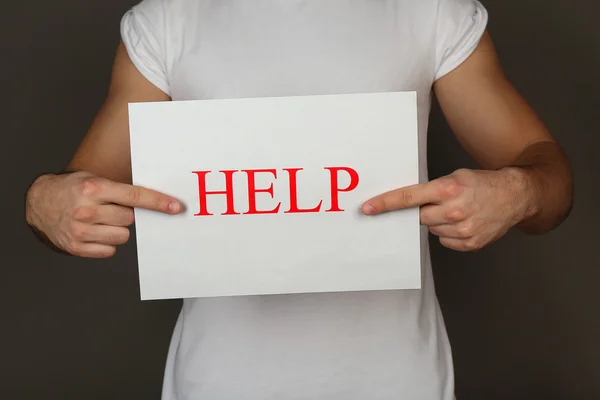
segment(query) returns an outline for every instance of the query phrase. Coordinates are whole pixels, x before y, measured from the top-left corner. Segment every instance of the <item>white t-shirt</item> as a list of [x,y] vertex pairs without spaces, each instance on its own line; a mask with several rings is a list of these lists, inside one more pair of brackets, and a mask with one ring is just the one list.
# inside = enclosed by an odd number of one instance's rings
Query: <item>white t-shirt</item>
[[[488,14],[477,0],[144,0],[123,16],[121,34],[132,61],[146,78],[176,100],[331,94],[397,91],[418,92],[421,182],[428,181],[426,143],[432,83],[461,64],[475,49],[486,27]],[[165,370],[163,400],[446,400],[454,399],[454,380],[451,351],[434,289],[426,228],[422,228],[423,290],[320,294],[277,295],[185,300],[173,335]]]

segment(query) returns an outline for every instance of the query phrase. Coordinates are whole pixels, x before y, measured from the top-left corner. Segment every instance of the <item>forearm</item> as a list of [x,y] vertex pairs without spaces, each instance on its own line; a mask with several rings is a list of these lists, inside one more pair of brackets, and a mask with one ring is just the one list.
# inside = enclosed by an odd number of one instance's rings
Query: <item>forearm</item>
[[516,194],[523,199],[523,216],[516,228],[528,234],[543,234],[556,228],[566,219],[571,210],[573,202],[573,179],[570,164],[563,150],[555,142],[543,141],[529,146],[516,158],[511,167],[521,178],[521,195]]

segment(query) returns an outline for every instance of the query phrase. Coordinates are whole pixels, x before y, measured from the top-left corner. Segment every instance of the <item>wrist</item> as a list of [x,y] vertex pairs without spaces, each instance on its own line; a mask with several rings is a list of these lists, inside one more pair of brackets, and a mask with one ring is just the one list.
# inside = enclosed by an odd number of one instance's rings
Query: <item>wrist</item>
[[43,173],[45,174],[37,176],[35,180],[31,184],[28,189],[26,193],[26,211],[25,213],[27,225],[33,226],[36,224],[35,213],[37,203],[40,199],[41,193],[47,182],[49,182],[54,176],[54,174]]
[[48,182],[55,178],[57,174],[44,174],[37,177],[30,186],[26,194],[26,201],[25,220],[31,231],[37,239],[49,248],[57,253],[69,255],[70,254],[60,248],[51,241],[45,232],[42,231],[43,219],[39,215],[39,208],[44,204],[40,204],[43,200],[45,194],[44,193],[47,188]]
[[515,219],[515,226],[536,216],[539,211],[539,207],[540,189],[535,177],[535,173],[531,168],[525,167],[507,167],[500,170],[505,173],[508,179],[508,183],[510,195],[513,200],[513,212]]

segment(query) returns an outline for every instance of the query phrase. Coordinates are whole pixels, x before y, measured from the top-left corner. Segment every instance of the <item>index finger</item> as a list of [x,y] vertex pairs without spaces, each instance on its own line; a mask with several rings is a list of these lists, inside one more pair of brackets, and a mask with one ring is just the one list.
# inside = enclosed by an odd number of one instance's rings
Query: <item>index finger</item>
[[417,207],[427,204],[440,202],[442,200],[437,181],[431,181],[423,184],[417,184],[389,191],[366,201],[362,208],[364,214],[369,215],[396,210]]
[[99,200],[129,207],[139,208],[172,214],[177,214],[182,210],[182,206],[179,201],[172,197],[154,190],[139,186],[124,184],[116,182],[111,182],[105,190],[103,190]]

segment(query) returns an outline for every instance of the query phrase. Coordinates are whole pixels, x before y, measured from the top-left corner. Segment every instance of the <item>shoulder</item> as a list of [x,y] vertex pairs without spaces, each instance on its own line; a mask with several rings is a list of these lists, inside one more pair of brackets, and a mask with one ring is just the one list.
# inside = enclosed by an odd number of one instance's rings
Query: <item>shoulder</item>
[[479,0],[435,0],[436,6],[436,18],[440,27],[450,29],[458,25],[468,23],[479,20],[487,20],[488,16],[487,10]]
[[172,16],[185,15],[188,10],[202,1],[200,0],[141,0],[128,9],[125,14],[138,14],[150,18],[166,18]]
[[177,58],[179,44],[183,42],[180,37],[182,30],[182,26],[187,25],[191,22],[195,12],[205,0],[141,0],[126,11],[121,20],[121,39],[132,62],[145,77],[156,86],[166,93],[170,94],[170,73],[173,61]]
[[478,45],[486,30],[488,22],[488,13],[485,7],[477,0],[436,0],[437,4],[436,11],[436,61],[437,67],[435,80],[439,79],[457,67],[468,58]]
[[479,27],[486,25],[488,20],[488,14],[487,10],[479,0],[421,0],[417,1],[407,0],[403,0],[403,11],[410,15],[413,23],[418,24],[421,31],[425,31],[436,36],[436,42],[444,45],[444,42],[460,40],[460,35],[468,34],[470,29],[475,30]]

